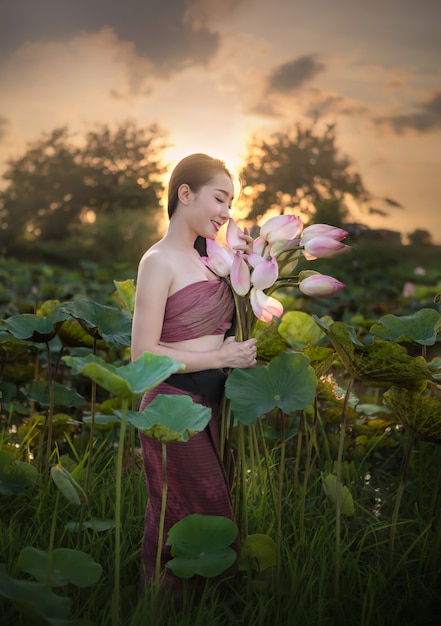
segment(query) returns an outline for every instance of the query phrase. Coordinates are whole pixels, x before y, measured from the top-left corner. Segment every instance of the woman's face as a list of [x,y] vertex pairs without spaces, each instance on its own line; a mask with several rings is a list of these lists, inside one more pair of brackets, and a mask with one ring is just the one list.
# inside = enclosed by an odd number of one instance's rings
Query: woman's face
[[192,223],[198,235],[207,238],[214,239],[219,229],[229,219],[229,213],[234,195],[234,189],[233,184],[229,176],[225,173],[220,172],[213,177],[210,182],[203,186],[197,193],[193,193],[190,206],[192,211],[190,212]]

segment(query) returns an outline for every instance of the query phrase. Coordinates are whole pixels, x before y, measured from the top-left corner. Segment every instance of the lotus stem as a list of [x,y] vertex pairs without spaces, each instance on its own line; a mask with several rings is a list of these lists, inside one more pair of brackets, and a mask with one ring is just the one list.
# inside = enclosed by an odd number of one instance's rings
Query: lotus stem
[[409,436],[408,448],[404,460],[403,469],[400,483],[398,488],[391,520],[391,532],[389,546],[389,568],[392,568],[394,548],[399,511],[402,497],[407,480],[407,476],[412,452],[415,442],[415,437]]
[[160,516],[159,525],[158,542],[156,559],[155,576],[156,583],[158,586],[161,572],[161,559],[164,530],[166,507],[168,486],[167,473],[167,450],[165,442],[161,442],[162,452],[162,496]]
[[128,400],[123,397],[122,406],[122,413],[118,446],[116,468],[116,482],[115,505],[115,541],[114,582],[114,590],[112,608],[112,626],[119,626],[120,602],[120,577],[121,525],[121,503],[122,481],[122,469],[124,448],[126,421],[128,406]]
[[285,469],[286,436],[285,425],[285,417],[281,409],[279,409],[279,413],[281,420],[281,445],[280,449],[279,472],[278,497],[276,513],[277,517],[276,524],[277,522],[277,540],[276,545],[278,562],[281,563],[282,549],[281,551],[282,543],[282,510],[283,488]]
[[340,433],[336,467],[336,512],[335,545],[335,578],[334,582],[335,586],[335,601],[337,608],[339,605],[340,572],[341,560],[341,499],[341,488],[342,468],[344,460],[344,449],[346,430],[346,413],[352,387],[355,380],[351,377],[348,384],[345,395],[342,410],[342,419],[340,427]]

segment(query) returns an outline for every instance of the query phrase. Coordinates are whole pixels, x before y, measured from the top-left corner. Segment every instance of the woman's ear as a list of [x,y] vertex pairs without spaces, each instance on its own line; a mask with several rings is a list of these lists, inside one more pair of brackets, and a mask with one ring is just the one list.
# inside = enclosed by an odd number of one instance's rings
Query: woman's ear
[[191,189],[188,184],[184,183],[179,186],[177,193],[178,199],[181,203],[182,203],[186,205],[190,202],[192,193]]

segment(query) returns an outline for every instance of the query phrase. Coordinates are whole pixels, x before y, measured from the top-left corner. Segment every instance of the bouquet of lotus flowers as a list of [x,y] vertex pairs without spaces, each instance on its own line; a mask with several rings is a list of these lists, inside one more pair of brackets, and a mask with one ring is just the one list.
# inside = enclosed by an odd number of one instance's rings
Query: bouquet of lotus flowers
[[273,317],[281,317],[283,313],[283,304],[270,295],[280,287],[297,286],[302,293],[309,296],[330,296],[347,286],[335,278],[310,270],[301,270],[297,276],[292,274],[302,255],[308,260],[333,257],[349,251],[351,247],[341,242],[349,234],[343,229],[325,224],[315,224],[305,227],[301,219],[294,215],[280,215],[268,219],[261,227],[259,235],[254,241],[253,250],[246,262],[243,253],[234,248],[243,244],[240,234],[244,233],[232,218],[228,219],[225,236],[226,246],[212,239],[207,240],[207,257],[202,257],[202,261],[217,275],[229,278],[235,299],[239,322],[237,335],[239,340],[245,339],[251,335],[256,319],[271,323]]

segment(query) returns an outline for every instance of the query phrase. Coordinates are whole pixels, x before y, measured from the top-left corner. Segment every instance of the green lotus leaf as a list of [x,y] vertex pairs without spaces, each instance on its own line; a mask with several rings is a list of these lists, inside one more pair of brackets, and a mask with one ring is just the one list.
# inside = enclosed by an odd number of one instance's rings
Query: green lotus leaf
[[321,346],[315,346],[307,346],[302,349],[302,353],[309,358],[311,367],[313,368],[316,374],[317,378],[319,378],[326,373],[333,363],[335,359],[335,352],[332,348]]
[[76,357],[68,356],[62,358],[75,374],[81,374],[87,376],[111,393],[122,398],[129,399],[135,395],[139,395],[152,388],[177,371],[185,367],[170,357],[156,355],[146,352],[137,359],[127,365],[117,367],[94,355],[89,355],[85,357]]
[[[86,401],[84,397],[79,394],[73,389],[56,382],[54,384],[54,406],[75,407],[79,407],[84,405]],[[33,401],[38,402],[42,407],[46,407],[50,406],[50,384],[46,381],[32,381],[31,383],[21,390],[27,399]]]
[[61,305],[57,305],[46,317],[35,314],[23,314],[12,316],[3,321],[2,325],[4,330],[6,330],[16,338],[41,343],[47,343],[54,338],[63,322],[68,318],[68,314],[62,309]]
[[316,376],[308,358],[300,353],[282,353],[265,366],[258,365],[248,369],[233,369],[226,383],[226,396],[231,400],[231,408],[236,418],[246,424],[254,423],[256,419],[278,407],[287,414],[291,414],[297,410],[304,409],[314,401],[317,383]]
[[441,443],[441,401],[436,398],[411,391],[400,387],[393,386],[383,394],[383,400],[387,407],[391,409],[395,416],[406,429],[414,436],[420,439],[436,443]]
[[116,288],[115,296],[114,296],[117,303],[121,309],[127,312],[133,317],[135,302],[136,292],[136,288],[135,283],[133,279],[128,279],[124,281],[113,281]]
[[67,625],[68,623],[77,624],[77,621],[73,622],[67,621],[72,602],[71,598],[59,596],[53,593],[49,587],[45,584],[32,581],[15,579],[11,577],[0,567],[0,595],[6,598],[22,611],[31,621],[27,623],[34,623],[34,617],[38,616],[44,618],[48,623],[61,626]]
[[99,580],[102,573],[102,569],[101,565],[97,563],[87,554],[79,550],[64,548],[54,549],[50,556],[48,552],[27,546],[20,551],[18,562],[21,570],[32,575],[38,582],[45,583],[52,587],[59,587],[71,583],[79,587],[87,587],[96,584]]
[[18,494],[23,492],[34,484],[38,477],[38,473],[35,467],[27,463],[21,461],[16,458],[14,454],[0,449],[0,493],[7,494]]
[[249,563],[253,570],[260,572],[277,565],[277,547],[273,539],[267,535],[263,534],[253,534],[247,536],[243,547],[241,551],[239,569],[246,570]]
[[[351,516],[355,514],[355,509],[351,493],[346,486],[341,485],[340,497],[341,505],[341,511],[344,515]],[[323,480],[323,488],[330,502],[335,506],[337,502],[337,477],[333,474],[328,474]]]
[[192,514],[185,517],[172,526],[168,534],[166,543],[171,546],[171,553],[174,558],[166,564],[171,569],[175,575],[181,578],[189,578],[196,574],[206,577],[216,577],[232,566],[237,557],[236,552],[229,547],[236,537],[238,532],[237,524],[227,517]]
[[342,322],[335,322],[329,326],[324,324],[314,315],[315,321],[320,325],[329,337],[343,365],[353,378],[376,384],[393,384],[421,390],[421,383],[431,379],[431,374],[424,357],[411,357],[402,345],[388,341],[379,340],[367,345],[362,344],[358,339],[354,329]]
[[[94,426],[96,430],[103,431],[108,431],[121,426],[121,418],[113,413],[110,416],[109,414],[97,413],[94,417]],[[86,427],[90,427],[92,423],[92,417],[89,415],[87,415],[82,417],[82,422]]]
[[[27,437],[26,438],[29,445],[36,443],[46,422],[47,418],[45,415],[34,414],[29,419],[24,421],[18,428],[18,432],[21,438]],[[81,423],[73,419],[70,415],[62,413],[57,413],[52,416],[52,437],[55,442],[66,438],[66,436],[74,432],[75,428]]]
[[[26,341],[12,337],[10,333],[0,329],[0,362],[4,363],[16,361],[30,355],[38,349],[37,346]],[[4,323],[6,323],[5,319]]]
[[116,346],[129,346],[131,342],[131,335],[132,317],[128,313],[117,308],[104,305],[84,299],[66,303],[62,309],[77,320],[90,336],[97,340],[105,340],[109,345]]
[[287,345],[286,341],[280,334],[278,330],[278,324],[274,321],[267,323],[257,320],[253,335],[257,341],[257,358],[259,362],[268,362],[286,349]]
[[324,332],[319,328],[313,319],[312,316],[302,311],[288,311],[283,315],[278,329],[280,334],[294,350],[300,350],[308,345],[315,345],[325,336]]
[[[86,332],[86,331],[77,320],[66,320],[61,326],[58,331],[58,337],[64,347],[93,347],[94,341],[90,334]],[[103,342],[104,345],[108,345]]]
[[[187,441],[190,436],[203,430],[207,425],[211,417],[211,410],[207,407],[193,402],[188,395],[167,395],[159,394],[142,412],[136,411],[127,411],[126,421],[145,434],[165,443],[172,441]],[[114,411],[117,415],[122,416],[122,411]]]
[[371,327],[370,332],[381,339],[400,342],[406,342],[411,341],[423,345],[434,345],[441,328],[441,315],[433,309],[424,308],[411,315],[403,316],[387,315],[382,317]]

